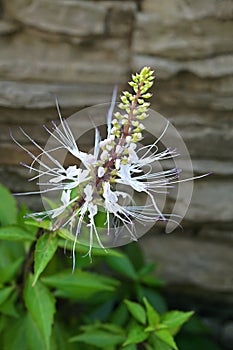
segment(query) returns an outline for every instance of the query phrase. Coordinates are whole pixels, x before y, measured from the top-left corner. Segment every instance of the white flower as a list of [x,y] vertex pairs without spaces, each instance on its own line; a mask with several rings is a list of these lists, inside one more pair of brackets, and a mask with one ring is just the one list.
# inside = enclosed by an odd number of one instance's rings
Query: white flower
[[[58,174],[57,176],[53,177],[48,181],[51,183],[59,183],[66,180],[69,180],[69,182],[63,184],[64,189],[69,189],[77,187],[79,184],[87,180],[88,180],[89,174],[89,170],[87,170],[77,169],[76,165],[74,166],[70,166],[62,171],[59,171],[58,169]],[[63,174],[59,175],[61,172]]]
[[105,206],[106,210],[110,212],[111,213],[117,213],[116,208],[116,204],[118,200],[116,193],[111,190],[109,182],[104,182],[103,187],[104,193],[103,191],[103,196],[105,200]]
[[104,167],[100,166],[98,169],[98,177],[101,178],[104,176],[105,171]]
[[[164,160],[178,156],[176,150],[169,149],[159,152],[157,144],[166,132],[168,125],[157,140],[152,144],[138,148],[137,143],[143,136],[141,132],[145,126],[138,121],[144,119],[148,116],[147,111],[149,104],[142,98],[152,84],[153,72],[146,66],[140,73],[133,76],[133,80],[130,84],[133,88],[134,94],[127,92],[127,98],[121,98],[122,102],[118,107],[124,110],[123,114],[115,113],[115,119],[112,120],[114,105],[116,97],[116,88],[114,89],[112,102],[107,115],[107,138],[102,140],[100,134],[96,126],[93,154],[81,151],[76,142],[67,121],[62,118],[57,104],[60,121],[60,128],[53,122],[53,131],[45,128],[58,145],[54,149],[45,150],[23,131],[24,135],[40,150],[40,154],[35,156],[23,146],[16,142],[22,148],[34,159],[30,166],[22,164],[31,170],[37,173],[31,180],[40,180],[41,191],[29,192],[25,194],[54,192],[58,194],[57,202],[53,208],[45,211],[31,214],[29,216],[43,219],[48,217],[53,220],[52,231],[60,230],[67,227],[73,237],[73,269],[75,265],[75,247],[84,225],[89,231],[89,256],[95,240],[104,249],[100,235],[105,227],[110,236],[110,230],[114,230],[115,234],[114,239],[118,238],[122,228],[128,233],[131,239],[136,240],[138,235],[135,231],[135,221],[145,224],[159,220],[165,220],[166,215],[162,213],[155,199],[154,193],[162,191],[166,192],[171,185],[177,183],[180,170],[173,168],[165,171],[153,172],[153,165]],[[77,159],[77,162],[82,164],[85,169],[72,165],[66,168],[53,156],[53,152],[61,149],[65,150]],[[145,194],[148,200],[144,206],[135,204],[133,191]],[[96,227],[98,213],[103,211],[107,218],[104,227]],[[120,191],[116,186],[123,185],[125,190]],[[43,157],[47,157],[51,165],[43,161]],[[39,163],[39,170],[34,164]]]

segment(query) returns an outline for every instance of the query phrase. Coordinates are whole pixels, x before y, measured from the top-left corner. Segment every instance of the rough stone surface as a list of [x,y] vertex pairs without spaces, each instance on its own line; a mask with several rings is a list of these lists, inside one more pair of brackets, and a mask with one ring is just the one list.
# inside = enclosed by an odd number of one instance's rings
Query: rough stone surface
[[140,55],[134,55],[134,64],[135,70],[137,70],[144,65],[156,67],[156,74],[159,79],[168,79],[180,72],[189,72],[196,75],[200,78],[217,78],[233,74],[233,55],[231,54],[220,55],[208,58],[192,60],[172,60],[172,59],[154,56],[147,56],[142,54]]
[[[173,108],[160,99],[161,89],[159,85],[155,89],[155,95],[157,89],[158,91],[157,98],[152,106],[154,110],[158,111],[163,117],[169,120],[179,133],[184,140],[188,148],[191,157],[198,159],[225,161],[232,160],[233,134],[233,125],[232,112],[229,111],[225,112],[221,112],[221,123],[219,123],[219,112],[210,112],[206,109],[194,108],[191,111],[187,106],[183,107],[177,100]],[[152,117],[147,119],[146,123],[148,124],[148,130],[153,130],[154,126],[154,119]],[[171,146],[173,142],[173,135],[171,132],[166,147]],[[209,170],[215,172],[215,168]]]
[[144,12],[149,13],[153,12],[155,17],[161,16],[164,20],[169,20],[173,22],[179,21],[182,19],[187,19],[187,20],[204,18],[211,17],[215,17],[223,19],[233,18],[233,4],[231,0],[197,0],[194,2],[190,0],[165,0],[167,1],[159,0],[144,0],[142,3],[142,7]]
[[39,82],[0,81],[0,106],[12,108],[24,108],[31,109],[33,108],[42,109],[55,106],[55,97],[56,95],[62,107],[77,107],[75,108],[86,106],[90,104],[95,104],[108,102],[111,98],[113,86],[112,84],[105,84],[99,85],[94,83],[90,84],[66,83],[37,83]]
[[95,40],[85,39],[78,38],[76,43],[70,43],[64,38],[58,41],[53,39],[47,35],[43,37],[29,30],[12,35],[0,37],[0,45],[2,49],[0,55],[0,67],[1,77],[6,80],[34,80],[50,82],[55,82],[59,81],[76,83],[80,82],[85,83],[110,83],[115,82],[120,83],[127,79],[128,63],[129,59],[128,40],[120,38],[108,38],[104,39],[100,38]]
[[[194,185],[193,197],[188,211],[186,217],[186,219],[196,224],[202,222],[233,222],[233,208],[232,204],[233,200],[233,183],[231,180],[227,181],[226,180],[222,181],[221,180],[215,181],[210,178],[205,178],[205,180],[197,180]],[[184,204],[180,203],[181,207]]]
[[[220,6],[217,0],[194,1],[196,2],[178,0],[174,1],[164,1],[160,0],[153,3],[148,3],[148,8],[137,17],[137,30],[134,39],[134,48],[137,53],[145,53],[167,57],[183,59],[183,57],[188,59],[202,57],[224,53],[232,51],[233,45],[232,40],[230,40],[229,32],[232,27],[232,2],[224,0]],[[151,5],[153,10],[149,11]]]
[[[131,23],[125,23],[124,19],[132,19],[132,15],[135,9],[133,1],[98,1],[98,5],[95,1],[68,1],[64,0],[60,1],[48,0],[34,0],[29,2],[25,0],[20,1],[16,0],[11,1],[6,1],[5,5],[8,13],[23,24],[37,29],[37,30],[74,36],[83,36],[113,34],[122,35],[128,35],[128,29]],[[118,26],[119,21],[116,22],[116,17],[124,15],[125,12],[126,18],[121,18],[123,25]],[[110,28],[110,32],[107,33],[106,23]]]
[[145,236],[142,241],[142,246],[147,257],[150,261],[155,259],[159,262],[158,269],[158,274],[171,285],[191,286],[217,292],[224,292],[233,293],[232,272],[233,260],[232,249],[230,245],[225,245],[220,242],[217,245],[210,241],[186,237],[184,232],[182,236],[174,235],[165,235],[153,237],[151,236]]
[[[12,142],[8,129],[11,129],[16,139],[29,147],[35,153],[35,148],[28,145],[27,141],[19,131],[20,125],[42,146],[48,137],[41,126],[57,119],[54,96],[58,97],[63,116],[67,117],[83,107],[110,101],[114,84],[118,84],[119,91],[126,86],[130,71],[138,70],[147,64],[156,70],[156,82],[153,89],[152,108],[159,112],[173,124],[185,142],[192,158],[195,176],[211,172],[209,177],[195,181],[193,196],[188,212],[182,224],[185,233],[168,236],[145,236],[144,246],[146,254],[152,260],[158,260],[160,276],[176,289],[179,296],[184,291],[191,295],[193,291],[202,298],[205,292],[205,303],[210,305],[232,302],[232,288],[233,196],[233,160],[232,156],[233,142],[233,39],[233,0],[134,0],[130,1],[100,0],[81,1],[71,0],[1,0],[0,6],[0,181],[14,192],[30,191],[36,189],[35,184],[28,182],[27,170],[19,166],[20,161],[30,163],[31,159]],[[39,196],[25,197],[18,199],[25,202],[33,209],[41,206]],[[223,343],[227,345],[231,328],[226,321],[226,327],[221,334]],[[83,150],[89,150],[89,137],[79,139]],[[156,124],[148,119],[148,129],[152,135]],[[86,119],[78,122],[81,129],[85,127]],[[172,193],[168,209],[175,203]],[[163,224],[157,224],[158,231],[163,231]],[[171,148],[174,141],[171,134],[169,141]],[[219,312],[213,307],[216,319]]]

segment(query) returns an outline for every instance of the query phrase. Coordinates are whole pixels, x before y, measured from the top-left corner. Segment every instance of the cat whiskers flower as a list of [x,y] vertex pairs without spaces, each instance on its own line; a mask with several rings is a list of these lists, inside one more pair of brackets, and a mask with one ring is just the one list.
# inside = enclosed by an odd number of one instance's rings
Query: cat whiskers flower
[[[153,84],[154,77],[153,72],[149,67],[145,67],[137,74],[132,76],[132,81],[128,83],[133,89],[133,93],[124,90],[121,96],[121,102],[118,106],[118,111],[114,113],[114,109],[117,92],[114,88],[112,101],[106,117],[106,138],[102,140],[99,131],[95,126],[94,153],[87,153],[80,150],[67,121],[62,118],[57,101],[56,102],[60,123],[59,127],[53,121],[51,131],[45,125],[44,128],[58,145],[47,150],[44,149],[28,135],[23,131],[24,135],[40,150],[39,156],[35,156],[23,146],[14,139],[14,141],[32,157],[33,161],[31,165],[22,164],[29,169],[38,173],[30,180],[39,180],[40,191],[23,193],[25,194],[57,192],[58,201],[54,203],[52,208],[44,211],[30,214],[28,216],[37,219],[43,220],[49,217],[52,221],[51,230],[59,232],[67,228],[70,234],[65,236],[73,241],[73,270],[75,266],[75,247],[82,232],[89,237],[89,249],[88,253],[90,257],[95,241],[101,248],[105,249],[105,243],[110,236],[110,232],[114,231],[114,238],[118,238],[123,230],[129,234],[131,240],[137,240],[138,236],[135,227],[135,221],[143,223],[154,222],[167,219],[167,214],[162,213],[155,199],[154,193],[166,193],[168,188],[179,181],[180,169],[173,168],[168,170],[154,171],[153,167],[156,163],[160,164],[163,160],[172,159],[178,155],[175,149],[158,150],[158,142],[162,139],[168,127],[168,123],[160,136],[153,144],[140,147],[138,145],[143,138],[143,132],[145,128],[143,122],[148,116],[148,109],[151,103],[144,101],[152,96],[148,91]],[[76,164],[65,168],[53,154],[59,150],[64,150],[75,158],[83,166],[78,168]],[[148,198],[145,205],[137,205],[131,192],[142,193]],[[103,219],[100,227],[96,224],[102,214]],[[119,190],[118,185],[123,185],[125,190]],[[35,163],[39,164],[39,168],[35,167]],[[42,159],[48,159],[49,164]]]

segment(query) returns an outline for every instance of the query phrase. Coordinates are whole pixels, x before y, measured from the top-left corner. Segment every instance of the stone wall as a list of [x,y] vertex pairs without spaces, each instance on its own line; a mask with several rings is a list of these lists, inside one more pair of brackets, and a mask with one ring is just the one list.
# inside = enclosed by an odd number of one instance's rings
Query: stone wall
[[[227,305],[227,311],[233,304],[233,257],[232,252],[233,200],[233,162],[232,158],[233,140],[233,39],[233,0],[153,0],[135,1],[19,0],[0,0],[0,157],[0,181],[14,191],[35,189],[33,184],[25,182],[26,172],[19,165],[19,161],[27,161],[27,157],[11,142],[8,130],[10,126],[19,142],[26,142],[16,127],[21,126],[43,145],[46,140],[46,133],[42,131],[41,125],[55,118],[54,93],[58,96],[64,117],[85,106],[110,101],[113,85],[117,83],[120,90],[129,79],[129,73],[147,64],[156,69],[156,79],[152,107],[171,120],[184,139],[192,157],[195,173],[214,172],[209,178],[196,181],[192,201],[183,225],[184,230],[170,236],[160,235],[163,229],[159,226],[153,234],[144,236],[142,244],[149,259],[156,259],[159,263],[159,273],[167,282],[171,291],[181,298],[185,296],[192,299],[195,307],[205,310],[213,304],[212,314],[221,314],[223,330],[219,336],[225,338],[225,328],[229,329],[229,314],[222,312],[223,305]],[[34,197],[30,199],[30,206],[37,206],[38,200]]]

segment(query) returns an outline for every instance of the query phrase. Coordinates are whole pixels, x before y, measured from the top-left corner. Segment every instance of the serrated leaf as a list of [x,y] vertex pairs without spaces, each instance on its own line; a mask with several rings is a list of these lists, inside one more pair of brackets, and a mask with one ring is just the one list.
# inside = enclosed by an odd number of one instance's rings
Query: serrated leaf
[[143,298],[143,302],[144,302],[146,308],[146,312],[149,326],[155,329],[157,325],[158,325],[160,321],[160,317],[158,313],[147,300],[146,298]]
[[144,325],[146,324],[146,313],[144,309],[140,304],[134,302],[128,301],[130,300],[125,300],[126,306],[127,304],[128,309],[132,315],[136,320]]
[[157,330],[155,334],[157,338],[158,338],[166,344],[170,346],[172,349],[177,350],[178,350],[178,348],[175,342],[173,337],[168,330],[162,329],[161,330]]
[[58,241],[57,236],[55,236],[51,234],[43,234],[38,240],[36,244],[35,253],[34,275],[33,287],[34,286],[40,275],[43,272],[47,265],[54,255],[57,249],[58,245]]
[[34,235],[19,226],[15,225],[11,225],[13,226],[8,226],[0,227],[0,239],[4,240],[15,241],[32,241],[35,239]]
[[29,275],[26,285],[24,289],[24,298],[26,306],[37,326],[41,333],[46,345],[46,349],[50,350],[49,349],[49,345],[51,332],[55,310],[55,300],[53,296],[47,288],[38,280],[37,284],[32,288],[33,276]]
[[138,277],[137,274],[136,270],[135,270],[133,265],[127,256],[122,254],[122,256],[121,257],[107,256],[106,259],[107,264],[115,271],[135,281],[136,281]]
[[28,346],[30,350],[39,350],[47,348],[45,342],[42,336],[41,335],[40,331],[37,325],[33,319],[30,313],[26,314],[25,325],[26,341]]
[[42,281],[47,285],[56,288],[56,295],[62,297],[66,298],[70,298],[78,300],[86,300],[93,296],[96,292],[103,292],[105,291],[114,292],[119,283],[117,280],[94,273],[90,272],[86,272],[77,270],[72,274],[70,269],[61,272],[57,274],[47,277],[42,278]]
[[139,325],[133,325],[133,326],[130,330],[127,338],[123,345],[124,346],[132,344],[136,344],[140,343],[144,341],[148,338],[149,334],[145,332],[143,327]]
[[10,295],[12,292],[14,288],[15,287],[11,286],[9,287],[5,287],[0,290],[0,305],[4,303]]
[[126,338],[122,335],[113,334],[109,332],[101,330],[92,330],[94,331],[89,331],[79,335],[75,336],[70,339],[71,342],[82,342],[86,344],[93,345],[102,349],[107,348],[105,347],[115,346],[122,343],[125,339]]
[[0,223],[2,226],[15,224],[17,221],[17,204],[15,199],[10,193],[4,186],[0,184],[0,199],[1,197],[0,204]]
[[175,310],[166,313],[162,315],[161,320],[162,324],[167,326],[171,334],[174,335],[177,333],[182,325],[189,320],[189,318],[195,313],[192,311],[188,312],[184,312]]

